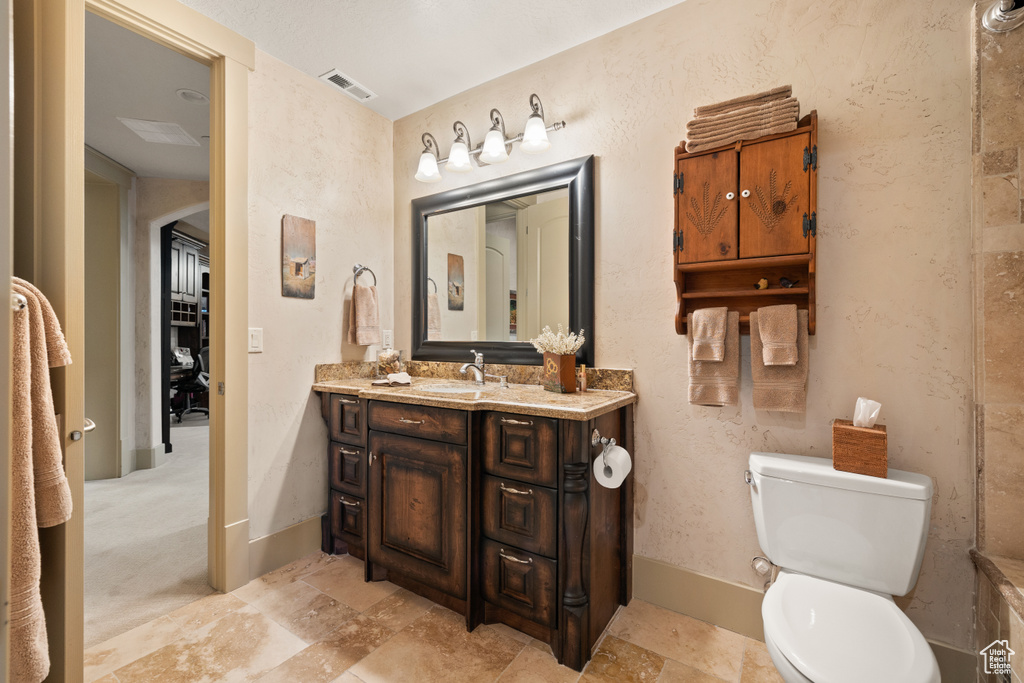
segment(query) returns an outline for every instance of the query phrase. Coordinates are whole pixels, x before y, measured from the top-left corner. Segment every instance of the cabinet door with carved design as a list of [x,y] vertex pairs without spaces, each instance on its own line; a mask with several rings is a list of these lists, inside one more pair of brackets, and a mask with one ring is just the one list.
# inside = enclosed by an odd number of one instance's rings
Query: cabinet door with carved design
[[728,151],[677,160],[676,223],[677,227],[676,262],[681,264],[732,259],[737,258],[737,210],[736,191],[738,176],[737,153]]
[[809,173],[804,163],[804,153],[809,144],[810,133],[742,146],[739,174],[740,201],[739,232],[739,257],[746,258],[807,253],[809,246],[808,236],[804,226],[804,217],[809,205]]

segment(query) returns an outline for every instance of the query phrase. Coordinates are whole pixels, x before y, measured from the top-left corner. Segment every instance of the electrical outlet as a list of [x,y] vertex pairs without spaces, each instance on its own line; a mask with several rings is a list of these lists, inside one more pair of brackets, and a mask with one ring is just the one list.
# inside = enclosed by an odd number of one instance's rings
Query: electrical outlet
[[393,330],[386,329],[382,331],[382,342],[384,348],[393,348]]
[[248,332],[249,334],[248,353],[263,353],[263,328],[249,328]]
[[478,331],[473,329],[470,333],[471,341],[478,341]]

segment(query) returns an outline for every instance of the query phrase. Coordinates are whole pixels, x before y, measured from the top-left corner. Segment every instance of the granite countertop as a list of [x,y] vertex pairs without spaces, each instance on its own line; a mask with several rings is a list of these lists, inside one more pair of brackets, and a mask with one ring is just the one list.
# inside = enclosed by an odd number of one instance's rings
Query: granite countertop
[[488,382],[482,390],[463,393],[439,393],[422,390],[426,386],[474,387],[472,382],[421,377],[412,377],[412,386],[374,386],[371,379],[359,378],[341,379],[314,383],[312,389],[317,392],[347,394],[369,399],[472,411],[495,410],[518,414],[577,420],[588,420],[613,410],[637,402],[637,394],[627,391],[591,390],[582,393],[564,394],[546,391],[539,385],[509,384],[508,388],[500,388],[498,383]]

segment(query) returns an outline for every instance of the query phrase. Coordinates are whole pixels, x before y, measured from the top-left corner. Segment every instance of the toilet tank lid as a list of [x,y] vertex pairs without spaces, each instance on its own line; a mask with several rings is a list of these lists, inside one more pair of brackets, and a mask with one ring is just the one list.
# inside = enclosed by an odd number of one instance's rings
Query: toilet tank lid
[[895,497],[924,500],[932,497],[932,480],[926,475],[893,469],[889,469],[887,479],[835,470],[830,459],[787,454],[754,452],[750,454],[749,463],[750,470],[763,476],[842,489]]

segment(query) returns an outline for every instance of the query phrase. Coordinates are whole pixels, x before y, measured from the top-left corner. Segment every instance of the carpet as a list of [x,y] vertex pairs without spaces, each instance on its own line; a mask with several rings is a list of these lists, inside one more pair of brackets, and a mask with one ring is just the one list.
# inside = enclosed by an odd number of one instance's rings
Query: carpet
[[214,592],[207,581],[207,549],[209,430],[206,415],[190,415],[172,431],[173,452],[167,456],[167,462],[156,469],[139,470],[121,478],[85,482],[85,606],[85,648],[98,644]]

